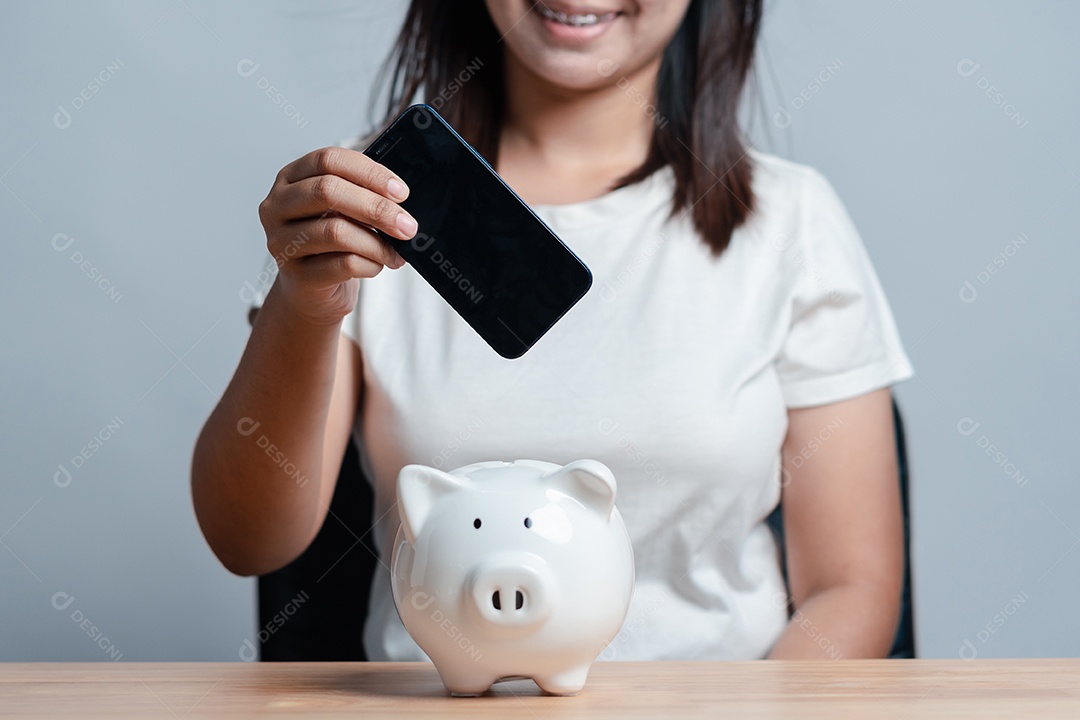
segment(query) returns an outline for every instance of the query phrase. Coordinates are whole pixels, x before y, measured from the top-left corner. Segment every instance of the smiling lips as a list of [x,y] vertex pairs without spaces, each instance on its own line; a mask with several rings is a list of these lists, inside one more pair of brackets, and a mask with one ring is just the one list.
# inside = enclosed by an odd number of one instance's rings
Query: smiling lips
[[608,12],[600,14],[594,13],[570,13],[553,10],[540,1],[536,7],[541,16],[548,20],[572,27],[588,27],[613,20],[618,16],[619,12]]

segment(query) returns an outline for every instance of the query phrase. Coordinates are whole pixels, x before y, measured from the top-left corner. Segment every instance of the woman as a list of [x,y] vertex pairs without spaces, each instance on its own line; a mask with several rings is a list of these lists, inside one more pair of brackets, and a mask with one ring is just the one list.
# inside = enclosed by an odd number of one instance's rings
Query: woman
[[[308,546],[324,520],[353,423],[376,494],[376,536],[386,562],[396,522],[393,482],[399,469],[410,461],[450,468],[481,460],[528,457],[563,463],[589,456],[609,464],[619,481],[619,504],[634,542],[638,581],[625,628],[606,655],[627,659],[879,657],[887,653],[895,630],[901,585],[902,535],[888,385],[912,374],[885,299],[856,231],[829,184],[814,170],[746,149],[739,139],[735,113],[754,50],[762,6],[758,0],[470,0],[413,0],[397,45],[389,120],[419,92],[440,110],[592,270],[597,286],[521,360],[498,358],[368,226],[407,241],[418,225],[399,205],[410,191],[399,178],[355,150],[326,147],[283,167],[259,212],[279,267],[235,376],[202,431],[194,456],[193,493],[201,528],[223,564],[238,574],[262,574],[288,563]],[[364,643],[371,659],[421,659],[394,612],[385,565],[376,576]],[[312,482],[296,483],[244,431],[255,424]],[[783,492],[788,586],[784,584],[775,542],[764,522]]]

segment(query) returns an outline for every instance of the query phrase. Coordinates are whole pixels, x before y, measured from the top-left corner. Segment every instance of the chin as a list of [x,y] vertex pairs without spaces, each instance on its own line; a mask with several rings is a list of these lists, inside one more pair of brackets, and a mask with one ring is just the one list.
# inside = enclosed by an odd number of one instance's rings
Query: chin
[[684,16],[690,0],[542,0],[486,0],[490,15],[515,60],[532,74],[555,86],[570,89],[596,89],[615,84],[622,77],[631,74],[658,59]]
[[570,58],[557,56],[525,58],[517,58],[530,72],[553,86],[573,90],[594,90],[615,85],[621,77],[627,75],[630,69],[625,61],[615,60],[610,55],[580,56]]

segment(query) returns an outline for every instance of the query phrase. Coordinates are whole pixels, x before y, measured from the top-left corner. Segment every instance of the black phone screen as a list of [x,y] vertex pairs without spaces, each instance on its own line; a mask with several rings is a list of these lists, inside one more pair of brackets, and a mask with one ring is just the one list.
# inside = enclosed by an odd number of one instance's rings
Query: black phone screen
[[407,182],[411,195],[401,204],[417,221],[420,229],[410,242],[382,236],[498,354],[507,358],[521,357],[589,290],[592,280],[589,270],[501,179],[489,165],[428,105],[412,105],[363,152],[390,169]]

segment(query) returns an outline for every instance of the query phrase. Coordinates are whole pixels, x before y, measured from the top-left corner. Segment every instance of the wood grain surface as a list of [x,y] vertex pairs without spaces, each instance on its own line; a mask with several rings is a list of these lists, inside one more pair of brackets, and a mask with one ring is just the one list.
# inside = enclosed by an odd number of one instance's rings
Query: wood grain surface
[[585,689],[575,697],[544,696],[529,680],[503,682],[480,698],[449,698],[431,664],[423,663],[0,663],[0,717],[232,718],[253,716],[388,717],[415,718],[455,717],[590,718],[830,718],[1020,718],[1080,718],[1080,659],[939,661],[935,660],[596,663]]

